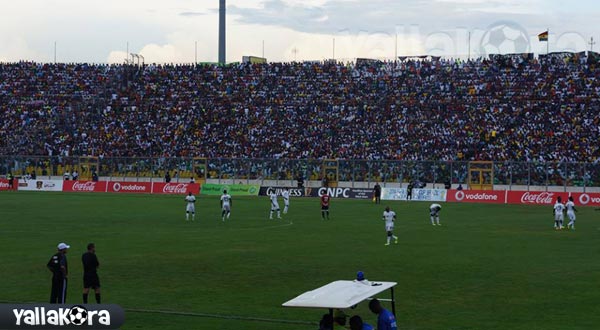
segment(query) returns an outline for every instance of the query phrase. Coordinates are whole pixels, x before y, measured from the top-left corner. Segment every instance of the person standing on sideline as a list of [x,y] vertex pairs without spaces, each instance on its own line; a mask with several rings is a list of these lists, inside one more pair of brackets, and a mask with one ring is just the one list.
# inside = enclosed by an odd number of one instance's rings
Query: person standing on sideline
[[397,323],[394,315],[390,312],[382,307],[378,299],[374,299],[369,302],[369,308],[373,313],[378,315],[377,330],[397,330]]
[[270,197],[271,209],[270,207],[269,219],[273,219],[273,213],[276,212],[277,214],[277,219],[281,219],[281,214],[280,209],[277,198],[277,195],[274,189],[271,189],[271,192],[269,196]]
[[380,204],[381,200],[381,187],[378,182],[377,182],[374,187],[373,191],[374,199],[376,204]]
[[407,201],[413,200],[412,199],[412,195],[413,187],[414,187],[412,182],[409,182],[409,183],[407,187]]
[[330,201],[330,197],[326,192],[325,194],[321,196],[320,200],[321,204],[321,210],[322,220],[325,220],[326,217],[328,221],[329,219],[329,211]]
[[228,220],[230,217],[231,212],[232,200],[231,196],[227,193],[227,190],[223,190],[223,194],[220,201],[222,210],[222,220],[224,223],[226,217]]
[[95,299],[97,304],[101,303],[100,287],[100,283],[99,278],[97,274],[97,269],[99,266],[99,262],[97,257],[95,253],[95,244],[90,242],[87,246],[87,252],[82,255],[82,262],[84,271],[83,282],[84,283],[83,290],[83,303],[86,304],[88,303],[88,296],[90,288],[94,289],[95,293]]
[[11,190],[14,190],[14,177],[10,171],[7,177],[8,178],[8,182],[9,188]]
[[573,196],[569,196],[568,201],[565,206],[566,206],[567,211],[567,215],[569,219],[568,228],[575,230],[575,225],[576,217],[575,212],[577,212],[573,199]]
[[287,214],[289,207],[290,197],[290,193],[288,188],[284,188],[281,194],[283,198],[284,204],[283,214]]
[[58,252],[51,257],[47,264],[48,269],[53,273],[52,282],[50,304],[62,304],[66,303],[67,286],[68,268],[66,254],[70,246],[65,243],[60,243],[57,247]]
[[195,196],[193,196],[192,192],[187,193],[189,194],[185,198],[185,202],[187,203],[186,208],[186,221],[189,221],[189,216],[191,212],[193,222],[195,219],[195,204],[196,200]]
[[389,245],[392,238],[394,239],[394,243],[397,244],[398,242],[398,237],[394,235],[393,236],[394,222],[396,220],[396,216],[395,212],[390,210],[389,206],[388,205],[383,213],[383,217],[382,217],[385,222],[385,227],[387,234],[387,241],[385,245],[387,246]]
[[553,209],[555,224],[554,226],[555,230],[562,230],[563,228],[564,215],[563,213],[566,205],[562,204],[562,199],[559,195],[557,198],[557,202],[554,204]]
[[441,226],[440,222],[439,213],[441,210],[441,205],[437,204],[431,204],[430,207],[430,217],[432,225],[436,225],[436,220],[438,226]]

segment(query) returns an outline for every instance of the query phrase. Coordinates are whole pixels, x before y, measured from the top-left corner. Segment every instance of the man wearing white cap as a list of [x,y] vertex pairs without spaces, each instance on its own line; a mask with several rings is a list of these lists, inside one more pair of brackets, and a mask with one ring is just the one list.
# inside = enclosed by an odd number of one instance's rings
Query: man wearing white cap
[[70,246],[65,243],[60,243],[57,247],[58,252],[52,256],[47,265],[48,269],[53,273],[50,303],[53,304],[62,304],[66,303],[67,284],[68,268],[66,254]]

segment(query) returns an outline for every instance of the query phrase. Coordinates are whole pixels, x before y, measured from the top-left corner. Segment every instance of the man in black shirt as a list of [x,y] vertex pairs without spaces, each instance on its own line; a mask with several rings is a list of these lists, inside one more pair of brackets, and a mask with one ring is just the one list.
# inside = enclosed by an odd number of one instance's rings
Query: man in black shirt
[[53,273],[50,303],[53,304],[62,304],[66,303],[68,268],[66,254],[70,246],[64,243],[60,243],[57,248],[58,252],[52,256],[47,265],[48,269]]
[[412,191],[414,186],[412,182],[409,182],[407,189],[407,200],[412,200]]
[[377,181],[374,187],[373,191],[375,202],[376,204],[380,204],[381,200],[381,187]]
[[94,289],[96,302],[99,304],[101,303],[100,288],[100,283],[99,278],[97,274],[97,268],[99,267],[99,263],[97,257],[95,253],[95,243],[89,243],[87,247],[87,252],[82,255],[82,260],[84,272],[83,283],[84,281],[83,296],[83,303],[86,304],[88,303],[88,296],[90,288]]

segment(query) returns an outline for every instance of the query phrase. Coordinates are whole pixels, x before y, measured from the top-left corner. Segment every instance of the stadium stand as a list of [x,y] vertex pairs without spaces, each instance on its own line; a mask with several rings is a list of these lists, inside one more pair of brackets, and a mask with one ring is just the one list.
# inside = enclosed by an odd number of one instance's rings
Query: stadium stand
[[[179,157],[306,159],[334,158],[376,160],[483,160],[595,162],[599,159],[600,111],[600,70],[584,61],[525,61],[508,65],[481,59],[468,62],[436,59],[419,61],[369,63],[361,66],[342,63],[287,63],[215,65],[148,65],[141,69],[126,65],[42,64],[27,62],[0,64],[0,154],[19,155],[122,157]],[[136,172],[149,171],[143,163]]]

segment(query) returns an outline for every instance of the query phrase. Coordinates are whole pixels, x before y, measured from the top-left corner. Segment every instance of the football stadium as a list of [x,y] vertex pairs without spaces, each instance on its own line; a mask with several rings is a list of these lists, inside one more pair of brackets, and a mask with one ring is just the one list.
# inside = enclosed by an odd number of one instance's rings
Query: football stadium
[[0,329],[116,329],[397,330],[591,330],[600,329],[600,53],[594,52],[596,26],[586,24],[600,8],[597,3],[582,1],[571,8],[552,2],[419,1],[266,0],[150,1],[146,4],[90,1],[87,7],[69,0],[44,3],[11,0],[1,21],[0,46],[0,223],[3,279],[0,283]]

